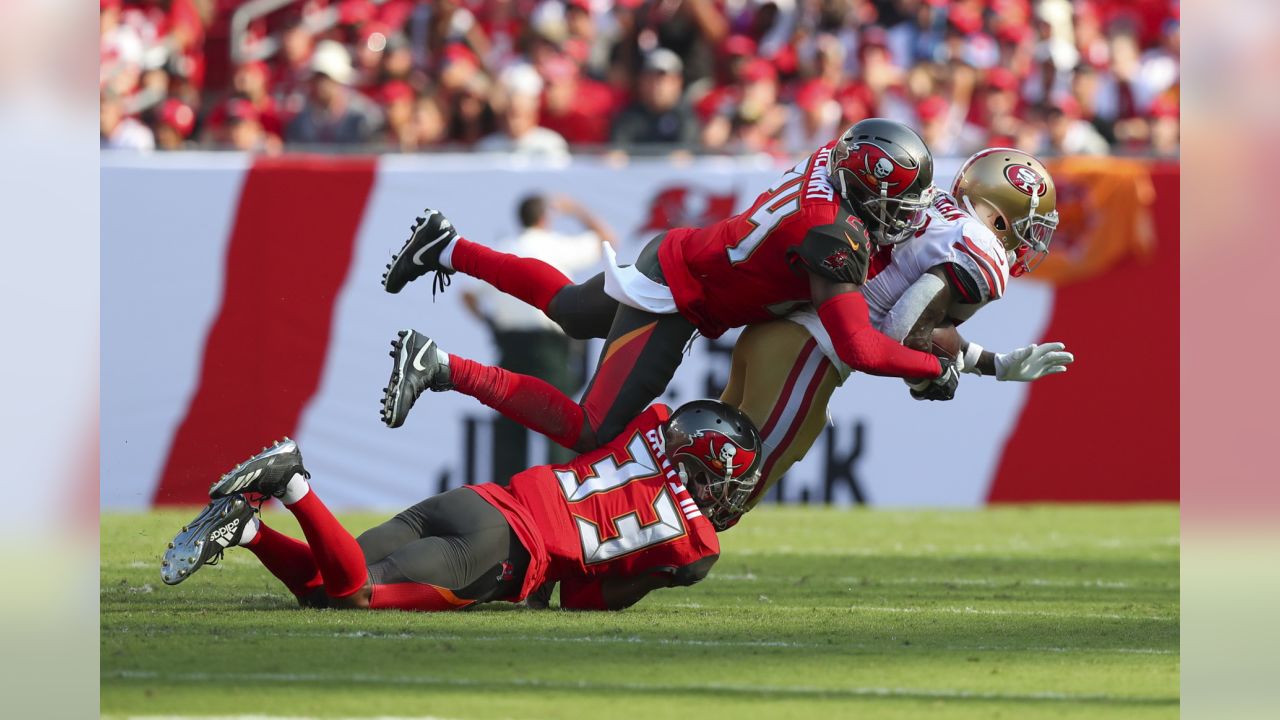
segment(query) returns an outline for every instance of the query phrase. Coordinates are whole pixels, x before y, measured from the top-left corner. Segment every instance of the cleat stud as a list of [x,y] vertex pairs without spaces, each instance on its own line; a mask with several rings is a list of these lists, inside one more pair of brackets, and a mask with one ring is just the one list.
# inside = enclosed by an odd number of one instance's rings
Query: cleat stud
[[181,530],[182,532],[186,532],[188,530],[188,526],[184,525]]
[[180,569],[179,572],[179,576],[185,576],[188,572],[184,569]]
[[162,562],[162,567],[168,567],[169,565],[169,561],[167,560],[163,561]]
[[169,550],[170,549],[172,549],[176,546],[175,545],[173,542],[169,542],[167,546]]

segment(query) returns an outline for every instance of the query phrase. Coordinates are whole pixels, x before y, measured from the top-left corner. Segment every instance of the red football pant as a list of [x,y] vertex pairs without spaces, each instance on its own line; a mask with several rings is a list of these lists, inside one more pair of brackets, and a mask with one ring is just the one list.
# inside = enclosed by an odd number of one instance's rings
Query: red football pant
[[336,519],[312,489],[298,501],[285,507],[291,511],[298,521],[310,547],[312,556],[323,580],[326,592],[330,597],[343,598],[354,594],[366,584],[368,575],[363,552],[356,540]]
[[558,270],[543,261],[495,251],[483,245],[459,237],[454,247],[451,262],[455,270],[484,281],[499,290],[547,313],[551,301],[560,290],[572,284],[571,280]]
[[449,358],[450,377],[455,389],[476,399],[529,429],[540,433],[567,448],[574,449],[582,434],[585,416],[582,407],[554,386],[538,378],[487,365],[451,354]]
[[256,556],[268,571],[278,579],[296,596],[305,596],[323,586],[323,581],[310,549],[306,543],[280,533],[260,522],[258,532],[250,543],[244,546]]
[[428,612],[457,610],[473,604],[474,600],[459,598],[449,589],[424,583],[402,582],[403,583],[373,584],[369,609],[393,609],[409,611],[424,611]]

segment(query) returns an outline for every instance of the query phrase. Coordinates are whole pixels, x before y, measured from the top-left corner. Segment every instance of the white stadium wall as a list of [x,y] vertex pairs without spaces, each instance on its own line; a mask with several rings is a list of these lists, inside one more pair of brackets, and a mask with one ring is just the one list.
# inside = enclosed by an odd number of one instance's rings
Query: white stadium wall
[[[787,164],[747,160],[638,161],[620,167],[588,159],[553,168],[470,156],[351,158],[294,157],[254,161],[241,155],[192,153],[149,157],[104,155],[102,170],[102,310],[101,499],[105,508],[194,503],[217,474],[283,434],[297,438],[328,502],[339,507],[397,508],[458,484],[488,481],[489,410],[459,393],[424,396],[404,427],[390,431],[378,421],[379,397],[389,371],[388,342],[401,327],[422,329],[451,351],[489,362],[496,358],[487,331],[463,312],[457,284],[432,300],[429,282],[418,282],[394,297],[380,288],[380,272],[423,206],[439,207],[473,241],[493,241],[516,231],[515,204],[530,192],[566,193],[604,218],[622,238],[624,261],[665,226],[708,222],[745,207]],[[965,325],[965,335],[998,350],[1059,338],[1082,354],[1078,369],[1034,387],[965,375],[952,403],[917,403],[898,380],[854,375],[833,397],[830,426],[809,455],[781,484],[780,500],[907,506],[976,506],[992,500],[1153,500],[1177,498],[1177,479],[1165,461],[1130,467],[1126,457],[1147,447],[1176,454],[1176,382],[1171,385],[1175,416],[1172,432],[1151,406],[1152,422],[1122,418],[1130,437],[1093,439],[1087,448],[1107,461],[1095,467],[1107,477],[1084,480],[1073,460],[1081,434],[1103,435],[1096,424],[1066,432],[1035,418],[1058,418],[1078,426],[1084,403],[1100,404],[1115,396],[1099,369],[1117,338],[1091,339],[1095,291],[1080,283],[1108,282],[1109,272],[1068,286],[1015,280],[1006,297]],[[715,342],[699,338],[677,374],[667,398],[670,403],[718,393],[727,372],[732,333]],[[1176,298],[1176,260],[1144,267],[1153,288],[1167,279]],[[944,183],[959,167],[956,160],[939,160],[936,175]],[[1158,237],[1176,255],[1176,213],[1173,237]],[[1137,466],[1165,477],[1136,479]],[[1107,409],[1098,406],[1095,421],[1106,423]],[[1061,326],[1078,309],[1083,321]]]

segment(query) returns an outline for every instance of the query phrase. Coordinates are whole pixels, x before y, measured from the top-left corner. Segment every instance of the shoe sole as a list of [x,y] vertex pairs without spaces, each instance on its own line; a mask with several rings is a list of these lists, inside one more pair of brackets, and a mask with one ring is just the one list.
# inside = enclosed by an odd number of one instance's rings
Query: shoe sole
[[400,387],[400,381],[405,375],[405,369],[409,361],[409,351],[412,345],[408,340],[417,335],[416,331],[410,330],[403,330],[398,333],[397,339],[392,341],[392,349],[390,355],[394,360],[392,373],[388,385],[384,388],[384,392],[380,414],[382,422],[390,428],[396,428],[401,427],[408,414],[403,415],[399,413],[401,396]]
[[[403,425],[411,408],[402,408],[404,397],[402,386],[409,365],[412,357],[416,358],[428,353],[433,353],[438,346],[434,340],[413,330],[400,330],[396,340],[391,341],[392,349],[389,354],[394,360],[392,373],[388,384],[385,388],[381,403],[380,418],[389,428],[397,428]],[[416,339],[426,341],[422,344],[417,346]],[[426,370],[419,365],[418,370]]]
[[209,490],[209,494],[212,499],[216,499],[243,492],[261,492],[251,487],[261,474],[262,470],[248,475],[244,474],[245,469],[251,464],[258,460],[288,453],[298,453],[299,466],[301,466],[301,455],[295,442],[286,436],[280,441],[275,442],[272,446],[265,447],[258,453],[243,461],[222,476]]
[[[417,277],[410,278],[394,290],[388,286],[390,274],[399,268],[401,261],[408,257],[410,262],[441,242],[452,233],[448,231],[443,232],[439,237],[425,244],[410,256],[409,251],[430,218],[439,212],[427,209],[424,216],[416,217],[409,236],[398,253],[394,254],[390,263],[386,264],[386,270],[382,276],[382,285],[388,293],[397,294]],[[437,262],[433,268],[417,262],[413,263],[423,269],[418,277],[428,272],[443,270]]]
[[[232,539],[238,531],[242,533],[244,525],[254,513],[243,496],[236,496],[229,500],[221,498],[203,510],[169,542],[161,564],[161,580],[168,585],[177,585],[185,580],[206,564],[219,551],[231,546]],[[220,511],[215,510],[215,503],[222,506]],[[249,508],[248,514],[244,514],[244,508]]]

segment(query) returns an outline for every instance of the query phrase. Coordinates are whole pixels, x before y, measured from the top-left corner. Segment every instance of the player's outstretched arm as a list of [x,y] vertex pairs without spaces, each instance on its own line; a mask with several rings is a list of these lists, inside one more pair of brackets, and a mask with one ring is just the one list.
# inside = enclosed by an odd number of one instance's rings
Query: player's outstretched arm
[[561,607],[565,609],[582,610],[621,610],[630,607],[638,602],[651,591],[662,588],[692,585],[705,577],[719,555],[708,555],[688,565],[681,567],[661,566],[633,576],[580,579],[573,578],[565,580],[561,586]]
[[992,375],[1001,381],[1031,382],[1046,376],[1065,372],[1074,361],[1074,355],[1066,350],[1064,343],[1056,342],[1029,345],[1006,353],[994,353],[973,342],[966,342],[964,351],[965,365],[962,371],[983,375]]
[[[919,278],[898,300],[888,314],[884,326],[885,333],[891,337],[903,337],[903,345],[925,351],[933,351],[936,338],[933,331],[947,320],[947,314],[953,303],[965,297],[981,297],[977,289],[961,287],[956,284],[970,280],[963,273],[948,272],[946,267],[938,266]],[[964,341],[956,332],[954,346],[962,351],[960,366],[962,372],[981,375],[995,376],[998,380],[1029,382],[1045,376],[1065,372],[1075,358],[1061,342],[1030,345],[1007,353],[994,353],[973,342]],[[965,306],[975,312],[992,300],[983,301]]]
[[811,298],[821,321],[831,338],[837,355],[854,370],[876,375],[909,378],[938,378],[949,372],[951,366],[945,367],[935,356],[905,347],[896,340],[880,332],[871,324],[867,304],[856,284],[836,282],[810,271]]

